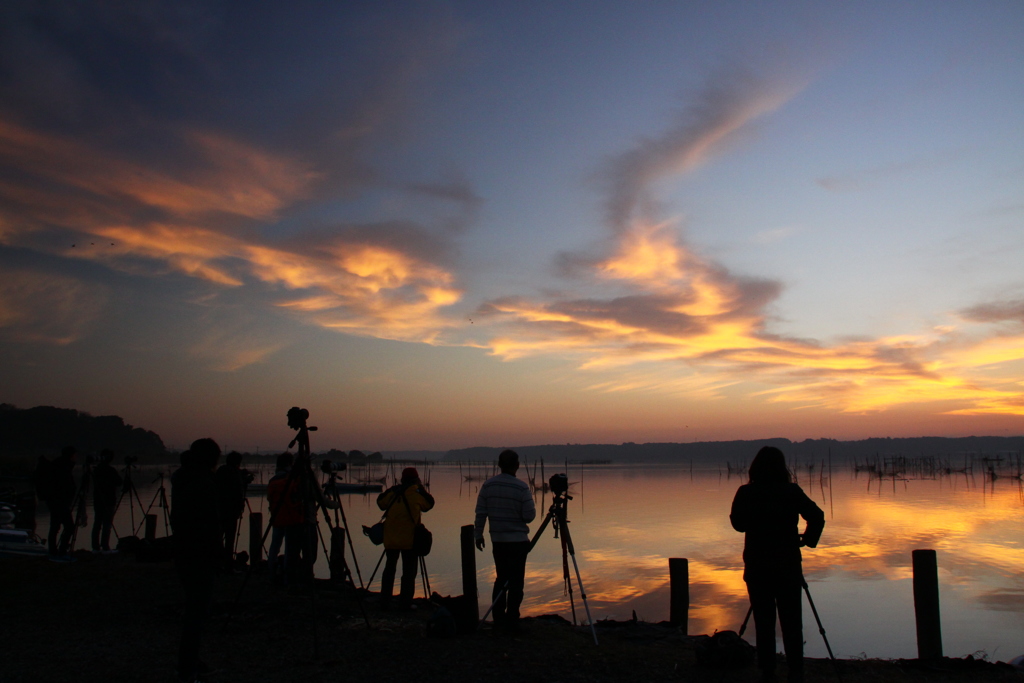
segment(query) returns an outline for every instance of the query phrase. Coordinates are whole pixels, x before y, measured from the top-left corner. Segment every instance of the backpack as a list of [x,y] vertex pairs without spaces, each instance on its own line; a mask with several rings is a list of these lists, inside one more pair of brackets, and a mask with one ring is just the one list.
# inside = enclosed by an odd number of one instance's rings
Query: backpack
[[702,665],[720,668],[740,668],[748,666],[754,662],[756,653],[756,648],[746,641],[734,631],[729,630],[725,631],[717,631],[710,637],[705,636],[696,646],[695,651],[697,662]]
[[52,462],[44,456],[40,456],[35,470],[32,476],[36,497],[42,500],[48,500],[52,494],[53,487],[52,484]]

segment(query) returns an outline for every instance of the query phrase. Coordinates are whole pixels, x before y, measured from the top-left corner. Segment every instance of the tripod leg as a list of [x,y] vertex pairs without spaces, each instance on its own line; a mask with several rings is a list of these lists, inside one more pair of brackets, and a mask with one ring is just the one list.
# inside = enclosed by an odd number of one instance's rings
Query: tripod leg
[[569,573],[567,550],[566,535],[563,533],[561,540],[563,575],[563,582],[566,591],[569,597],[573,624],[577,625],[577,618],[575,610],[574,598],[570,572]]
[[599,644],[592,616],[590,612],[585,589],[583,585],[574,551],[574,547],[564,515],[564,510],[560,514],[560,526],[562,530],[564,541],[572,560],[576,575],[577,583],[580,589],[580,593],[587,615],[595,645]]
[[749,607],[745,617],[739,630],[738,635],[742,637],[748,625],[748,623],[752,615],[753,608],[751,603]]
[[488,608],[483,616],[478,623],[478,629],[484,623],[495,607],[498,601],[504,596],[508,589],[509,583],[506,581],[501,590]]
[[345,513],[337,492],[335,495],[335,499],[338,503],[339,507],[336,509],[340,511],[343,526],[355,567],[357,576],[359,580],[360,587],[363,588],[363,582],[355,551]]
[[380,558],[369,580],[365,586],[365,590],[369,591],[372,585],[372,583],[381,564],[384,559],[387,550],[382,550]]
[[801,580],[802,586],[807,597],[821,635],[823,639],[830,658],[833,664],[838,679],[841,681],[842,679],[839,669],[838,663],[833,653],[826,635],[826,632],[823,626],[810,593],[808,585],[805,579],[801,575]]
[[421,573],[421,581],[424,591],[424,597],[429,600],[431,595],[431,590],[424,557],[420,555],[418,559]]

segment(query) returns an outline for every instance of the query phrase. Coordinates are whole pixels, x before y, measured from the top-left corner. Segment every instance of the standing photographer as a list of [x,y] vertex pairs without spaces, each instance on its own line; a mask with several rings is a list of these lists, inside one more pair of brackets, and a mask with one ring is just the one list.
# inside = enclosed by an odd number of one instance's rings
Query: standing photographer
[[99,457],[99,463],[93,470],[94,493],[93,500],[94,519],[91,540],[92,549],[93,553],[104,552],[110,552],[109,541],[115,511],[117,503],[117,493],[122,484],[122,478],[111,464],[114,457],[113,451],[109,449],[103,449]]
[[[746,533],[743,557],[745,565],[744,576],[754,617],[758,665],[762,673],[762,680],[775,680],[776,638],[776,612],[781,626],[790,683],[803,682],[803,643],[801,593],[804,584],[800,546],[816,547],[825,523],[823,511],[790,478],[783,454],[778,448],[767,446],[759,451],[749,468],[749,483],[740,486],[733,501],[730,519],[735,530]],[[800,516],[808,523],[802,536],[799,532],[798,524]]]
[[528,523],[534,520],[536,513],[534,501],[528,484],[515,476],[519,466],[519,457],[515,451],[505,450],[499,456],[498,463],[501,473],[487,480],[481,487],[476,505],[475,540],[478,550],[483,551],[485,544],[483,534],[485,524],[488,520],[496,574],[491,600],[496,600],[493,611],[494,625],[511,633],[519,630],[519,609],[523,599],[526,561],[530,546]]
[[181,467],[171,476],[171,520],[175,566],[184,591],[184,605],[178,665],[178,677],[181,682],[203,681],[203,676],[209,669],[199,658],[199,651],[211,604],[215,576],[223,561],[223,535],[219,520],[216,483],[213,471],[221,454],[220,447],[213,439],[205,438],[194,441],[189,450],[181,454]]
[[389,609],[399,556],[402,560],[403,568],[399,601],[399,609],[409,609],[412,603],[419,557],[413,548],[415,530],[421,520],[421,513],[432,509],[436,501],[423,487],[416,469],[409,466],[401,474],[401,483],[378,495],[377,506],[386,512],[384,523],[384,543],[386,562],[381,579],[380,602],[382,609]]
[[60,455],[50,464],[48,472],[44,475],[47,479],[46,490],[46,500],[50,513],[50,523],[48,537],[49,559],[59,562],[71,562],[75,559],[69,554],[72,536],[75,530],[75,522],[71,510],[76,491],[73,471],[76,464],[77,452],[73,446],[66,446]]
[[241,517],[244,510],[246,485],[245,474],[240,468],[242,457],[240,453],[233,451],[226,456],[225,463],[217,470],[215,478],[216,482],[220,524],[223,533],[224,555],[224,568],[230,573],[238,573],[234,566],[233,559],[235,538]]

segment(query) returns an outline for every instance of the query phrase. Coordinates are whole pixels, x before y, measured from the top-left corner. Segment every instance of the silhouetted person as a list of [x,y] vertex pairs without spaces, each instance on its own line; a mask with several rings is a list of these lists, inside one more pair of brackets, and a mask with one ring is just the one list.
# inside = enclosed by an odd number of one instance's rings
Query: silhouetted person
[[525,578],[525,565],[530,546],[528,523],[535,519],[536,509],[529,486],[515,476],[519,466],[518,453],[506,449],[499,456],[498,462],[501,473],[487,480],[481,487],[476,505],[475,538],[477,548],[482,551],[485,546],[483,534],[485,523],[488,519],[496,576],[492,592],[492,601],[502,595],[495,605],[492,613],[495,626],[511,631],[518,630]]
[[92,471],[94,492],[93,509],[93,526],[91,540],[93,552],[110,552],[109,542],[117,501],[118,491],[122,484],[122,477],[111,464],[115,454],[109,449],[105,449],[100,452],[99,462]]
[[387,609],[390,605],[399,556],[403,567],[399,600],[399,609],[409,609],[412,603],[419,559],[414,549],[414,533],[421,520],[421,513],[430,510],[434,505],[434,498],[423,488],[416,468],[408,467],[402,473],[400,483],[379,495],[377,499],[378,508],[387,511],[384,523],[384,544],[386,561],[381,580],[381,607]]
[[[282,495],[286,489],[288,476],[293,464],[294,459],[291,453],[286,452],[279,455],[276,462],[275,475],[268,481],[267,494],[271,518],[272,533],[271,542],[268,554],[268,564],[271,580],[276,583],[279,581],[277,564],[282,544],[285,540],[286,528],[290,525],[302,520],[288,519],[288,510],[278,507]],[[287,571],[287,563],[284,570]]]
[[294,460],[292,470],[279,486],[284,499],[278,514],[281,523],[285,525],[285,561],[287,581],[291,585],[303,582],[310,582],[314,577],[313,569],[317,558],[318,530],[318,508],[338,508],[339,502],[326,498],[310,467],[308,456],[300,454]]
[[213,585],[216,573],[223,563],[223,536],[220,524],[216,485],[213,471],[221,454],[219,446],[214,440],[207,438],[194,441],[189,450],[181,455],[181,467],[171,476],[171,519],[175,565],[184,590],[184,606],[178,664],[179,681],[202,681],[208,668],[198,657],[212,599]]
[[225,464],[218,469],[215,476],[217,491],[220,523],[223,535],[224,551],[224,567],[229,572],[238,572],[233,563],[234,542],[240,519],[244,510],[246,485],[244,474],[240,468],[242,457],[240,453],[233,451],[225,457]]
[[[775,680],[776,626],[776,612],[781,626],[790,682],[803,682],[803,642],[801,596],[803,585],[801,546],[816,547],[825,523],[823,511],[790,478],[783,453],[775,447],[764,447],[758,452],[749,469],[749,483],[740,486],[733,501],[730,519],[735,530],[746,533],[743,556],[745,565],[744,576],[754,617],[758,663],[764,681]],[[807,522],[803,536],[798,532],[799,516]]]
[[75,497],[76,489],[73,472],[76,463],[77,451],[73,446],[66,446],[60,455],[50,464],[48,474],[47,497],[46,499],[50,513],[50,523],[48,537],[48,549],[50,559],[56,561],[74,561],[69,554],[70,543],[75,530],[75,523],[71,509]]

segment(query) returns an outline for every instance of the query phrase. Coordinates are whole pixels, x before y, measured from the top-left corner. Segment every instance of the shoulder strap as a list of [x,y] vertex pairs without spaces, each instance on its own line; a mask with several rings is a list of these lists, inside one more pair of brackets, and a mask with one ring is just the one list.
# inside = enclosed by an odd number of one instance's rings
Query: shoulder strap
[[[395,494],[382,514],[381,521],[385,520],[390,509],[395,503],[400,495],[404,501],[404,489],[399,495],[398,490],[398,485],[397,485],[391,489],[395,491]],[[407,501],[406,503],[407,507],[408,505]]]

